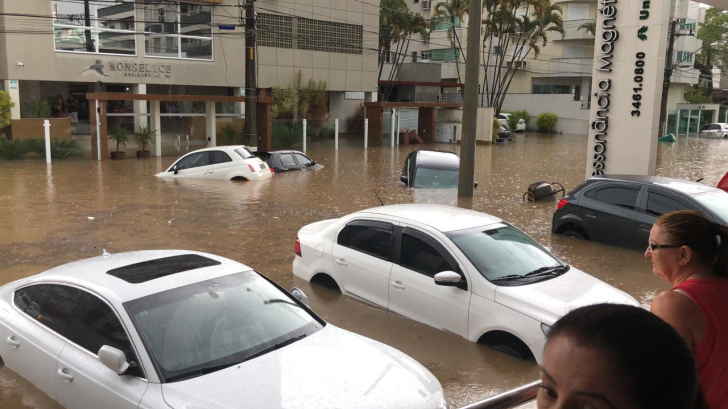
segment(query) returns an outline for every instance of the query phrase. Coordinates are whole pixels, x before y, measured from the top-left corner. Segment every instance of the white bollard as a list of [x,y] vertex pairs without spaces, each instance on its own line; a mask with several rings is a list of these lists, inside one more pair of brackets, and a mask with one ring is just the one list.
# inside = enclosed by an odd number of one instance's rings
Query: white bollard
[[401,108],[397,113],[397,121],[396,132],[397,136],[396,141],[396,145],[398,146],[400,145],[400,141],[398,136],[401,128]]
[[337,118],[335,121],[335,151],[338,151],[339,133],[339,121]]
[[303,119],[302,124],[303,122],[303,151],[304,155],[306,153],[307,145],[307,119]]
[[49,164],[51,163],[51,148],[50,143],[51,145],[50,136],[50,121],[46,118],[43,125],[45,129],[45,147],[46,159],[46,163]]
[[366,119],[364,121],[364,149],[366,150],[368,147],[368,127],[369,121],[370,120]]
[[396,109],[392,109],[391,112],[391,148],[395,148],[395,139],[397,136],[396,134],[395,136],[396,116]]

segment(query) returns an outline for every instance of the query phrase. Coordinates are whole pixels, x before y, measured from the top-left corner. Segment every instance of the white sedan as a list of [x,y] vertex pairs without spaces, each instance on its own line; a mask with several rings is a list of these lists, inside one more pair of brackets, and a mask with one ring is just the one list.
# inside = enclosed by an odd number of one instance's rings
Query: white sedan
[[499,219],[480,212],[446,206],[428,205],[393,205],[364,210],[338,219],[321,221],[304,227],[298,232],[293,270],[294,275],[309,281],[319,282],[337,287],[344,293],[377,305],[417,321],[523,358],[534,357],[540,364],[547,333],[551,325],[570,310],[581,306],[603,302],[639,305],[634,298],[585,273],[562,262],[517,228]]
[[407,355],[380,343],[327,324],[308,308],[306,296],[295,288],[290,294],[262,275],[235,261],[204,253],[181,251],[146,251],[102,256],[72,263],[0,287],[0,358],[9,368],[23,376],[68,409],[197,408],[378,408],[385,405],[400,408],[446,408],[443,390],[432,374]]
[[165,171],[155,175],[161,178],[186,178],[228,180],[258,180],[271,179],[273,171],[266,163],[256,156],[245,146],[220,146],[222,147],[207,148],[191,152],[183,156]]
[[[508,127],[508,121],[509,117],[513,114],[507,113],[502,113],[495,116],[499,119],[499,121],[503,126]],[[526,124],[525,120],[521,118],[521,119],[518,120],[516,127],[513,131],[516,132],[525,132],[526,130]]]

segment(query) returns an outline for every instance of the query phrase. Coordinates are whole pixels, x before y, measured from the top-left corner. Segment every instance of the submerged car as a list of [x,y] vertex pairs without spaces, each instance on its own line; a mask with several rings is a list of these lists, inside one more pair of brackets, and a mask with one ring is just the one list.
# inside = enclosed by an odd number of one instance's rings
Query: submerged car
[[360,211],[341,218],[321,221],[300,228],[296,242],[296,255],[292,267],[294,275],[308,281],[317,282],[340,289],[342,293],[376,305],[435,328],[458,335],[474,342],[481,342],[521,358],[534,358],[540,364],[549,327],[573,308],[596,303],[619,303],[638,305],[635,298],[561,261],[517,228],[502,220],[484,213],[453,207],[434,205],[391,205]]
[[699,136],[703,138],[722,139],[728,139],[728,123],[712,123],[704,126],[700,131]]
[[657,218],[666,213],[677,210],[699,210],[716,223],[728,224],[728,194],[720,189],[695,182],[671,178],[629,175],[607,175],[588,179],[565,196],[558,204],[552,220],[552,233],[643,251],[647,248],[650,231]]
[[456,153],[451,152],[427,150],[415,150],[408,155],[399,180],[411,188],[449,189],[458,187],[458,180],[460,160]]
[[277,173],[291,171],[309,169],[322,166],[317,164],[317,162],[311,159],[302,152],[289,150],[283,150],[279,151],[268,151],[256,152],[256,156],[260,158],[267,163],[267,165]]
[[[501,113],[497,115],[496,116],[496,117],[502,125],[504,125],[507,130],[508,125],[508,121],[509,117],[513,114],[507,113]],[[526,121],[522,118],[518,120],[516,127],[513,131],[516,132],[525,132],[526,130]]]
[[185,251],[145,251],[101,256],[72,263],[0,287],[0,356],[8,367],[31,382],[68,409],[107,408],[167,408],[228,409],[245,407],[264,408],[380,408],[383,402],[401,408],[444,408],[446,404],[441,386],[431,373],[407,355],[380,343],[329,325],[308,308],[306,296],[298,289],[287,292],[261,274],[238,262],[209,254]]
[[244,180],[248,181],[270,179],[272,175],[272,171],[267,164],[257,157],[245,146],[220,146],[222,147],[207,148],[191,152],[183,156],[165,171],[155,175],[161,178],[186,178],[228,180]]

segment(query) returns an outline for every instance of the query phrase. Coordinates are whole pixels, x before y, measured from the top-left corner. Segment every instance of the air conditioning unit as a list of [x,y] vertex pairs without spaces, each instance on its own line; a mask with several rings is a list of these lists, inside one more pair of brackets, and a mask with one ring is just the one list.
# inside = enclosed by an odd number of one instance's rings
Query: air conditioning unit
[[421,4],[422,4],[422,9],[425,10],[431,10],[432,0],[423,0]]
[[526,61],[507,61],[505,65],[509,68],[516,69],[524,69],[528,66]]

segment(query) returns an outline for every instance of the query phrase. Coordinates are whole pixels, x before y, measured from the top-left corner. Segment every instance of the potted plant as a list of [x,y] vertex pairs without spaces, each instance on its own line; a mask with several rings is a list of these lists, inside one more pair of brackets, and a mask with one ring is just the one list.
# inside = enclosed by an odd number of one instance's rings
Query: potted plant
[[111,125],[109,129],[109,135],[108,139],[116,142],[116,151],[111,153],[111,159],[125,159],[125,152],[119,151],[120,147],[125,147],[128,141],[129,136],[126,130],[122,127],[118,125]]
[[150,158],[150,151],[146,148],[152,145],[153,141],[153,137],[157,130],[153,130],[145,126],[141,126],[135,134],[135,140],[141,148],[141,150],[136,151],[137,158]]

